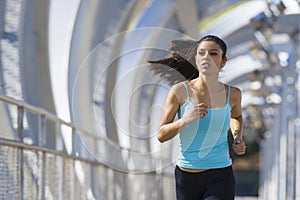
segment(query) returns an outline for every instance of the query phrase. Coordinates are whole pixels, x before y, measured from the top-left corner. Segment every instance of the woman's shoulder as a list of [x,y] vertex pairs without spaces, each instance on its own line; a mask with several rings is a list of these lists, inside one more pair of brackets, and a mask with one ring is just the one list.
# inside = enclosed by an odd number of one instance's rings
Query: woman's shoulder
[[179,82],[175,84],[171,87],[170,92],[172,92],[177,98],[179,103],[181,103],[184,99],[186,95],[186,89],[184,84],[186,84],[186,83],[184,80],[183,82]]
[[238,87],[234,86],[228,85],[230,87],[230,91],[232,95],[241,95],[241,91]]
[[242,96],[242,92],[241,91],[238,87],[225,84],[226,85],[227,85],[229,89],[230,87],[230,100],[234,102],[238,101],[238,102],[240,101]]
[[185,90],[185,85],[184,85],[186,81],[181,81],[183,82],[179,82],[173,85],[172,84],[171,91],[177,93],[178,92],[182,92],[182,90]]

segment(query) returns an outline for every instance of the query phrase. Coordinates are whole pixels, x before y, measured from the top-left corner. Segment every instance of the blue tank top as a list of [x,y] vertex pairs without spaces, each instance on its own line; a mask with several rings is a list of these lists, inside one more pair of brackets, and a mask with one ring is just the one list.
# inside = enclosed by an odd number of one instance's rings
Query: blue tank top
[[[227,132],[230,126],[230,112],[231,108],[229,103],[230,93],[230,86],[228,86],[228,95],[226,103],[224,107],[218,108],[214,108],[208,109],[208,112],[205,118],[196,121],[192,123],[187,126],[181,131],[179,135],[180,139],[180,150],[179,155],[177,161],[177,165],[181,167],[195,169],[204,169],[221,168],[229,166],[232,164],[232,161],[229,154],[229,149],[228,145]],[[190,112],[194,105],[190,100],[188,89],[186,84],[183,82],[186,92],[187,96],[187,100],[184,104],[180,106],[178,113],[179,118]]]

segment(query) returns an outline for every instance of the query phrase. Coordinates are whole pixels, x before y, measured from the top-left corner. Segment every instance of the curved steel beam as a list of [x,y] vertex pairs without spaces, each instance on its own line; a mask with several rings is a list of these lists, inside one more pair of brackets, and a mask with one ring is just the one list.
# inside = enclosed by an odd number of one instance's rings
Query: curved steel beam
[[[49,67],[48,46],[48,19],[49,1],[45,0],[39,1],[25,1],[24,3],[22,20],[23,28],[21,46],[21,56],[22,82],[24,93],[24,100],[30,104],[42,107],[53,113],[56,113],[52,92]],[[52,134],[55,129],[55,125],[51,124],[47,127],[49,132],[46,142],[47,146],[52,147],[55,145],[55,136]],[[31,131],[33,132],[39,129],[35,120],[30,115],[28,120],[32,127]]]

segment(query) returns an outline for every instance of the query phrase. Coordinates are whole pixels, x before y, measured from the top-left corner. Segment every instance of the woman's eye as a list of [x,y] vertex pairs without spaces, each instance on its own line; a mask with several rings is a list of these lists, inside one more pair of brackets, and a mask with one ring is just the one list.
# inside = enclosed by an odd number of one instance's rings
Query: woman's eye
[[[207,52],[203,51],[201,51],[197,53],[201,56],[205,56]],[[209,52],[209,55],[214,56],[218,55],[218,52]]]

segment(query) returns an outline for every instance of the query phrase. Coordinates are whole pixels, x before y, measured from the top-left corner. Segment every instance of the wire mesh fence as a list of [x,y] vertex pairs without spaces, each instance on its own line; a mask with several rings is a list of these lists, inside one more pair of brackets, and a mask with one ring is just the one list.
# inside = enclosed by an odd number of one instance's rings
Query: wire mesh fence
[[[103,199],[110,200],[123,199],[166,199],[163,197],[169,197],[175,195],[173,191],[173,180],[172,176],[165,174],[158,174],[155,172],[141,173],[137,174],[114,170],[96,162],[78,158],[53,151],[36,146],[25,145],[17,142],[5,140],[0,140],[0,199]],[[164,189],[162,190],[162,184]]]
[[[130,199],[139,200],[166,199],[175,198],[172,162],[162,168],[149,168],[149,163],[158,162],[158,160],[152,160],[147,156],[140,155],[135,163],[137,170],[130,171],[127,165],[117,165],[119,161],[124,164],[121,156],[107,147],[105,139],[97,137],[79,130],[73,125],[60,119],[44,110],[13,99],[0,95],[0,100],[6,104],[17,108],[18,112],[18,126],[13,129],[16,137],[12,139],[0,137],[0,199],[65,199],[88,199],[123,200]],[[26,141],[26,130],[22,115],[29,113],[43,120],[37,120],[38,135],[44,139],[39,138],[36,143]],[[96,152],[100,155],[102,151],[106,152],[107,161],[103,162],[84,145],[87,139],[93,141],[98,148]],[[71,151],[67,151],[61,134],[62,126],[69,129],[70,138],[73,144]],[[46,127],[50,123],[55,127],[51,133],[56,138],[55,145],[48,145],[42,141],[47,141],[46,135],[50,132]],[[81,132],[81,137],[78,136],[78,132]],[[110,166],[111,161],[114,165]]]

